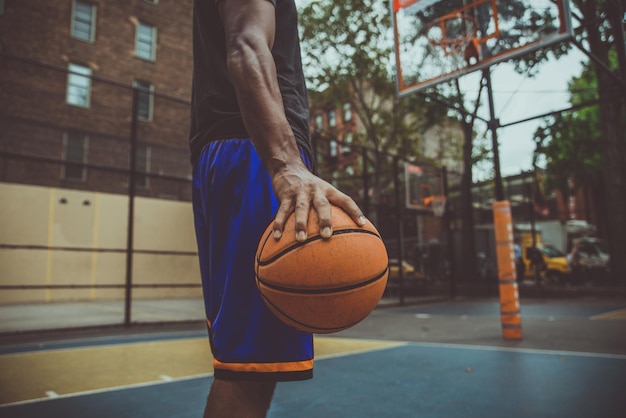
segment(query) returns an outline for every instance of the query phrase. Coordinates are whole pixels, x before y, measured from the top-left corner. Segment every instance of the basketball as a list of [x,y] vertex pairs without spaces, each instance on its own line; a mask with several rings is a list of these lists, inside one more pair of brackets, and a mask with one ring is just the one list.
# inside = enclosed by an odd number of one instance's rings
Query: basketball
[[265,304],[283,322],[301,331],[323,334],[336,332],[349,328],[364,319],[377,305],[385,290],[388,274],[388,258],[385,246],[379,233],[369,221],[363,227],[359,226],[340,208],[332,206],[333,235],[325,240],[320,235],[316,210],[310,210],[306,242],[298,242],[295,238],[295,217],[293,213],[287,220],[282,237],[278,240],[273,237],[273,223],[268,226],[260,240],[255,259],[256,282]]

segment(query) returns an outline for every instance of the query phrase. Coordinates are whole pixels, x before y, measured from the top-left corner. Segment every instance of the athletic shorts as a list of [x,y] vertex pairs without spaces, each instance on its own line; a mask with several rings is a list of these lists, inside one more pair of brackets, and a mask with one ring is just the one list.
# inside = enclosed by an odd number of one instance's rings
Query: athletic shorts
[[258,156],[251,140],[230,139],[208,143],[193,169],[192,199],[208,330],[216,379],[289,381],[311,379],[313,366],[313,340],[311,334],[300,332],[282,323],[264,305],[255,282],[254,259],[258,243],[264,231],[273,219],[278,206],[269,175]]

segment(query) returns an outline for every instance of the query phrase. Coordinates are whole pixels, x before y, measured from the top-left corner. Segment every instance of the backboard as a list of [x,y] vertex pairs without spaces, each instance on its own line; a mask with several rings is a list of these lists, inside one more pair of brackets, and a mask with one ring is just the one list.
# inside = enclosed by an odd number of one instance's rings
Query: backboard
[[443,178],[441,170],[436,168],[405,163],[405,170],[406,208],[415,209],[425,211],[432,211],[433,201],[433,197],[439,197],[444,195]]
[[395,44],[397,89],[399,95],[405,95],[527,53],[572,37],[571,16],[568,0],[390,0]]

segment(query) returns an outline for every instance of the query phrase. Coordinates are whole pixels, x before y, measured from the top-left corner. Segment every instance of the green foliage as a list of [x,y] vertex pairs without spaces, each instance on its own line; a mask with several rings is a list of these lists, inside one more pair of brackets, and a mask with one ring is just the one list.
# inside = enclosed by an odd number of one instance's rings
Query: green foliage
[[319,105],[338,106],[350,102],[363,127],[364,133],[355,140],[381,151],[388,151],[409,157],[419,157],[419,141],[427,128],[438,123],[446,117],[446,109],[439,104],[426,102],[422,96],[414,95],[402,98],[397,98],[394,77],[394,58],[390,15],[387,3],[374,0],[347,0],[340,2],[325,0],[311,0],[300,11],[299,16],[301,31],[303,61],[312,103]]
[[[561,114],[551,119],[545,120],[535,133],[535,140],[537,144],[536,153],[545,157],[547,164],[547,171],[552,181],[552,186],[567,192],[567,179],[573,179],[576,188],[586,185],[601,188],[603,161],[600,143],[601,136],[598,106],[588,106],[567,114]],[[593,70],[588,63],[584,68],[580,76],[574,78],[569,82],[570,104],[577,105],[595,99],[597,95],[597,81]]]

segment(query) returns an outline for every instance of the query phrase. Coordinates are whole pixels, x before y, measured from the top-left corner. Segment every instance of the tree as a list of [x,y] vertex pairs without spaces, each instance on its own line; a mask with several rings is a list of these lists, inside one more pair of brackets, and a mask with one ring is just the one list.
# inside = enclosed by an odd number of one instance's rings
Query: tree
[[[545,158],[548,177],[551,186],[560,190],[566,196],[582,187],[589,193],[600,213],[606,213],[606,202],[604,190],[603,156],[601,149],[601,134],[598,109],[597,105],[582,108],[570,113],[559,114],[545,121],[535,132],[536,150],[534,160],[541,155]],[[570,104],[574,107],[593,101],[597,98],[597,81],[592,66],[588,63],[579,76],[575,77],[569,82]],[[606,225],[598,225],[602,230],[607,231]],[[571,180],[573,180],[574,189],[570,190]],[[600,220],[605,220],[604,215]]]
[[[626,130],[626,54],[624,38],[624,29],[622,21],[625,12],[623,0],[573,0],[581,14],[578,18],[584,31],[582,41],[587,43],[592,57],[592,65],[597,81],[598,108],[600,137],[600,146],[603,158],[603,170],[606,196],[611,196],[607,200],[608,238],[611,255],[611,267],[614,278],[624,281],[626,277],[626,244],[626,164],[626,142],[623,135]],[[611,66],[610,53],[616,54],[618,66]]]
[[[614,278],[623,280],[626,276],[626,259],[621,255],[626,254],[626,159],[626,142],[623,135],[626,130],[626,50],[623,25],[624,5],[622,0],[574,0],[576,20],[580,23],[576,41],[581,48],[588,47],[592,60],[581,76],[574,83],[572,94],[572,104],[590,97],[584,97],[591,91],[580,87],[595,87],[594,96],[597,100],[597,107],[578,111],[571,115],[564,115],[556,118],[552,127],[546,126],[536,135],[540,143],[546,138],[552,139],[542,150],[554,165],[552,171],[564,170],[575,178],[580,185],[596,182],[595,190],[602,190],[604,196],[610,196],[605,205],[600,207],[607,222],[608,239],[611,255],[611,268]],[[563,182],[562,176],[556,176],[557,181]],[[600,197],[595,197],[599,202],[604,200]]]
[[349,0],[338,2],[323,0],[311,0],[299,13],[301,32],[303,60],[311,97],[318,103],[338,104],[350,103],[362,124],[364,132],[363,136],[355,139],[362,145],[366,145],[375,151],[373,188],[375,201],[380,190],[380,171],[386,163],[381,153],[388,152],[412,158],[419,157],[419,142],[426,129],[446,117],[446,109],[436,103],[428,103],[423,97],[415,95],[399,99],[395,93],[392,62],[393,54],[393,42],[391,37],[389,12],[386,3],[374,0]]

